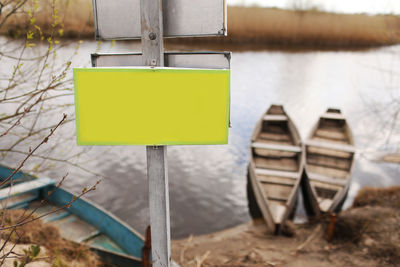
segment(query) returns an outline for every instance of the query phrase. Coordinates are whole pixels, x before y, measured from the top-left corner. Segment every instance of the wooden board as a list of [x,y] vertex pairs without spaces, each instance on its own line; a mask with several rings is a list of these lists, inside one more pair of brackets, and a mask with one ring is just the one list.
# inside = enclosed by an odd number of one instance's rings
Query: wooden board
[[297,158],[264,158],[258,157],[253,160],[255,160],[255,164],[257,168],[271,169],[275,170],[292,171],[296,172],[299,169],[298,162]]

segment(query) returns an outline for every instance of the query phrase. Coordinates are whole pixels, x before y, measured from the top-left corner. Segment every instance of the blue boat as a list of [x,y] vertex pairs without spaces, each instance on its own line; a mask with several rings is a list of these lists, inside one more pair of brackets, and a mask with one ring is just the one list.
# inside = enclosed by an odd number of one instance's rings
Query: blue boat
[[[66,239],[74,242],[87,244],[93,251],[97,253],[104,262],[110,263],[116,266],[142,266],[142,249],[144,245],[144,239],[139,233],[107,211],[85,199],[79,198],[68,208],[59,210],[41,218],[44,223],[52,224],[58,228],[62,237]],[[13,176],[14,184],[10,193],[10,188],[6,185],[0,189],[0,203],[8,198],[7,203],[7,209],[25,209],[30,210],[37,209],[34,213],[38,216],[46,214],[51,211],[68,204],[75,196],[65,189],[58,188],[52,179],[45,177],[39,178],[22,172],[18,172]],[[3,181],[13,173],[13,169],[0,165],[0,181]],[[48,198],[46,202],[41,204],[41,202],[44,198]]]

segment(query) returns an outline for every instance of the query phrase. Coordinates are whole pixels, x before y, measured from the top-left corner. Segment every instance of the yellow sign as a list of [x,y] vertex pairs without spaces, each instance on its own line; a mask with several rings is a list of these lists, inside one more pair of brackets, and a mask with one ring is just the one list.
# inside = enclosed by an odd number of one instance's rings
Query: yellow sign
[[153,145],[228,144],[228,139],[230,96],[230,70],[181,69],[165,68],[75,68],[74,70],[77,141],[78,145]]

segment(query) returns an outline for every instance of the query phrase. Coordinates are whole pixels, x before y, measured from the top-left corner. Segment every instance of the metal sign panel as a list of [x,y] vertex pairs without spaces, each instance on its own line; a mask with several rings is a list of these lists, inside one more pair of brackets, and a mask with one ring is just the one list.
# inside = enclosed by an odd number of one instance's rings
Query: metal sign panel
[[[165,67],[184,68],[191,68],[214,69],[230,69],[230,64],[231,52],[164,52],[164,57]],[[96,53],[91,55],[92,63],[92,67],[122,67],[143,66],[141,53],[121,53],[117,54],[105,53],[100,54]]]
[[[179,37],[210,36],[227,35],[226,18],[226,0],[163,0],[163,14],[164,20],[163,25],[164,33],[164,37]],[[124,39],[141,39],[140,0],[93,0],[95,32],[95,36],[97,40]]]
[[75,68],[74,72],[75,92],[75,102],[78,143],[80,145],[152,145],[227,144],[228,139],[230,89],[230,70],[163,68]]

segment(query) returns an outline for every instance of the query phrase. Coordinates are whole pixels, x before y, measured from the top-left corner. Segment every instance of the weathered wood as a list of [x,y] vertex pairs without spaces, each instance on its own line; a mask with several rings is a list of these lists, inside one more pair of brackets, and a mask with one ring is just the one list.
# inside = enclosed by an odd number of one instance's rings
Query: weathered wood
[[306,142],[306,146],[311,146],[334,150],[347,152],[352,153],[356,152],[355,151],[355,149],[353,145],[340,144],[331,142],[326,142],[310,140]]
[[38,190],[47,186],[50,185],[54,184],[54,181],[49,178],[40,178],[18,184],[12,186],[10,191],[10,187],[4,188],[0,190],[0,200],[2,200],[12,196],[15,196],[20,194],[29,192],[34,190]]
[[279,235],[282,228],[280,224],[284,224],[293,210],[297,199],[297,191],[299,187],[303,160],[300,138],[296,128],[281,106],[276,105],[272,105],[264,115],[260,119],[256,125],[252,135],[251,156],[250,172],[253,189],[256,193],[256,199],[265,220],[270,230]]
[[340,170],[338,169],[321,166],[311,164],[307,164],[307,172],[318,173],[331,177],[348,179],[347,178],[349,177],[349,172],[344,170]]
[[325,113],[320,117],[323,119],[328,119],[341,120],[345,120],[345,117],[340,113],[332,113],[330,112],[328,113],[329,112]]
[[311,154],[307,154],[307,163],[321,166],[333,168],[343,170],[349,170],[351,167],[352,163],[350,159],[345,159],[328,156],[323,155]]
[[[148,175],[150,220],[152,235],[152,251],[153,267],[169,267],[171,255],[170,242],[170,224],[168,179],[166,155],[167,148],[163,146],[155,147],[148,146],[146,150],[147,152],[147,169]],[[142,61],[145,66],[164,66],[163,31],[163,11],[162,0],[140,0],[142,55]]]
[[308,146],[306,147],[307,153],[313,154],[317,154],[321,155],[330,156],[338,158],[350,159],[352,158],[354,153],[350,152],[340,151],[323,148],[310,146]]
[[[337,185],[330,183],[329,183],[322,181],[314,180],[310,180],[310,184],[311,183],[313,187],[320,189],[327,190],[335,191],[336,192],[342,189],[343,187],[343,185]],[[320,198],[320,196],[317,192],[317,196],[319,196]]]
[[291,172],[275,170],[267,169],[255,168],[255,172],[257,175],[274,176],[289,178],[296,179],[298,178],[300,174],[297,172]]
[[262,183],[262,187],[265,193],[268,197],[275,198],[282,198],[287,199],[292,189],[292,186],[281,185],[273,184],[266,184]]
[[275,230],[275,222],[274,222],[272,213],[270,209],[268,199],[267,197],[261,188],[260,182],[259,182],[256,174],[255,173],[255,167],[254,162],[250,162],[249,170],[249,174],[252,188],[257,202],[260,209],[263,215],[265,221],[270,231],[274,232]]
[[278,115],[268,114],[263,117],[263,120],[268,121],[287,121],[287,116],[283,115]]
[[342,185],[342,186],[348,183],[347,179],[335,178],[323,175],[317,173],[307,172],[307,174],[308,178],[312,181],[318,181],[323,182],[329,184],[338,185]]
[[345,132],[343,131],[339,131],[336,129],[321,128],[316,131],[315,136],[318,137],[326,139],[330,139],[334,141],[340,141],[345,142],[347,141],[347,137]]
[[100,233],[99,229],[96,228],[84,221],[73,215],[71,215],[63,219],[51,222],[49,224],[54,226],[59,229],[60,235],[64,238],[75,242],[80,243],[93,237]]
[[295,172],[298,171],[299,167],[298,159],[296,158],[272,158],[257,157],[255,160],[256,167],[259,168],[269,169],[287,171],[291,171]]
[[164,60],[163,35],[163,31],[162,0],[140,0],[141,33],[142,35],[141,41],[142,45],[142,61],[144,66],[164,66]]
[[275,150],[293,152],[299,153],[302,151],[301,147],[297,146],[282,145],[278,145],[269,143],[265,143],[253,142],[252,145],[253,148],[259,148],[271,150]]
[[291,144],[291,140],[289,135],[285,134],[278,133],[262,132],[261,132],[258,137],[259,137],[260,141],[263,140],[272,141],[276,141],[280,143]]
[[147,167],[149,187],[149,198],[150,220],[152,235],[152,251],[153,267],[161,267],[170,266],[170,221],[169,198],[168,176],[167,163],[167,146],[161,146],[155,147],[147,146]]
[[255,147],[254,152],[257,156],[264,157],[280,158],[285,157],[290,158],[295,157],[297,153],[296,152],[292,152],[275,150],[270,150],[259,148],[261,149],[256,148]]
[[274,176],[267,176],[259,175],[258,177],[260,182],[262,183],[275,184],[280,185],[293,186],[295,183],[295,179],[291,178],[278,177]]

